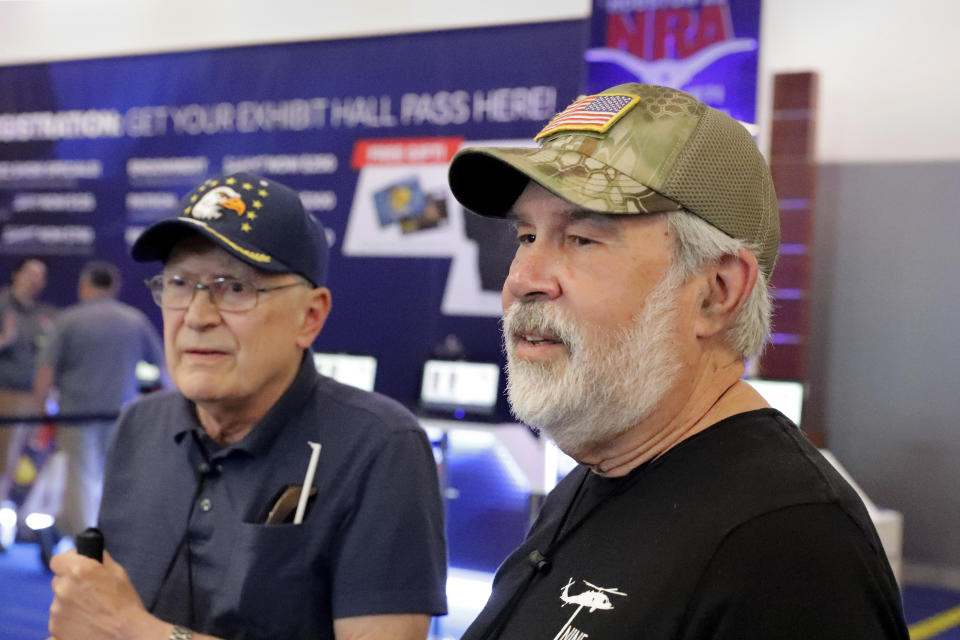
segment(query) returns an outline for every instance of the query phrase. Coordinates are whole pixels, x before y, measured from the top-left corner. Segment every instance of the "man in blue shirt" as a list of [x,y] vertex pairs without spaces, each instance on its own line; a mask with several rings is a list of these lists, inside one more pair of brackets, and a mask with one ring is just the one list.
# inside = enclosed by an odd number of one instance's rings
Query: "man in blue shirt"
[[[99,524],[107,541],[103,566],[72,553],[55,556],[50,631],[54,638],[274,638],[399,639],[424,640],[431,615],[445,613],[445,545],[436,469],[428,441],[413,416],[392,400],[336,383],[316,373],[309,349],[331,310],[331,294],[324,285],[328,250],[323,229],[304,209],[295,191],[252,174],[236,174],[206,181],[182,200],[177,218],[152,225],[136,242],[131,253],[139,261],[162,260],[164,271],[147,282],[163,312],[166,365],[178,392],[159,392],[133,405],[123,414],[108,462]],[[322,446],[313,482],[301,490],[314,446]],[[290,519],[303,491],[313,494],[300,524]]]

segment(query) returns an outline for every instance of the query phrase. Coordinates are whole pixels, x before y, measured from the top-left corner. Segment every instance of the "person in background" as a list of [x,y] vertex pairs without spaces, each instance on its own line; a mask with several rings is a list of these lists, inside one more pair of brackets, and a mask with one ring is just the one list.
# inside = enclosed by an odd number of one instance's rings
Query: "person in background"
[[116,299],[121,283],[118,269],[109,262],[93,261],[82,267],[78,282],[78,303],[64,310],[56,317],[51,337],[39,356],[33,390],[36,412],[42,414],[52,387],[56,388],[59,414],[63,416],[91,416],[90,421],[60,423],[57,428],[56,442],[58,448],[67,454],[67,477],[58,524],[59,533],[71,536],[96,523],[100,500],[106,452],[113,435],[117,414],[121,407],[139,396],[140,386],[137,376],[137,363],[145,362],[163,368],[163,342],[151,322],[141,311]]
[[59,640],[90,638],[307,638],[424,640],[432,615],[445,613],[445,540],[437,471],[430,444],[415,418],[395,401],[319,376],[309,350],[331,311],[331,292],[325,287],[328,250],[324,228],[305,210],[295,190],[253,174],[240,173],[207,180],[184,197],[174,218],[154,223],[132,246],[135,260],[163,262],[161,272],[146,282],[162,312],[166,363],[176,390],[153,393],[125,409],[108,459],[99,524],[106,540],[103,565],[71,551],[54,557],[49,630]]
[[856,493],[795,426],[743,381],[746,359],[758,357],[770,332],[770,280],[779,249],[779,214],[770,173],[750,134],[729,116],[671,88],[630,83],[579,99],[549,122],[537,136],[539,148],[475,148],[462,150],[452,161],[448,176],[454,195],[472,212],[514,219],[518,246],[503,292],[503,337],[507,354],[508,396],[515,416],[550,437],[580,464],[550,493],[525,542],[499,567],[490,599],[463,639],[573,638],[848,640],[908,639],[898,588],[871,520]]
[[12,485],[14,471],[26,439],[27,427],[9,419],[36,414],[32,391],[37,353],[47,340],[52,325],[55,308],[38,300],[46,286],[47,266],[42,260],[31,257],[20,260],[12,270],[10,285],[0,290],[0,419],[4,419],[0,424],[0,506],[6,499]]

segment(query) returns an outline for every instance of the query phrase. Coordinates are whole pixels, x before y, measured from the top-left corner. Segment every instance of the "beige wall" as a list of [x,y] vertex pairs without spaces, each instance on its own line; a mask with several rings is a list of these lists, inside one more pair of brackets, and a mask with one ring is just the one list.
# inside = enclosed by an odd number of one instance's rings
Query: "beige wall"
[[[820,104],[817,146],[821,162],[909,162],[960,159],[960,85],[955,81],[960,75],[960,3],[938,0],[764,0],[761,30],[761,80],[766,80],[777,71],[814,70],[820,75]],[[759,101],[762,115],[770,112],[769,81],[762,83]]]
[[523,23],[584,17],[590,13],[590,0],[484,0],[477,2],[450,0],[352,0],[344,3],[319,0],[280,0],[268,3],[253,0],[0,0],[0,64],[68,59],[304,40],[315,40],[498,24]]

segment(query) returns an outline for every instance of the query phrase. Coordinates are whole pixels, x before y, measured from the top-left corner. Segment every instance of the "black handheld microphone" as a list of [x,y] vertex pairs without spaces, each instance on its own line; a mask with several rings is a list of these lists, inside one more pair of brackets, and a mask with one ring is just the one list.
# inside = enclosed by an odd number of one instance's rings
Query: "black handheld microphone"
[[79,554],[102,563],[103,559],[104,538],[102,533],[98,528],[90,527],[77,535],[75,539],[76,548]]

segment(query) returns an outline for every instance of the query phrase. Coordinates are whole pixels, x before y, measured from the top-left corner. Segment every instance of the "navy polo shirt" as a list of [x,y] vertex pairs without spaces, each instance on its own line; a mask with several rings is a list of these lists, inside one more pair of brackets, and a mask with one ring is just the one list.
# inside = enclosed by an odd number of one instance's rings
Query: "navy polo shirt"
[[[222,448],[208,437],[198,423],[193,404],[176,392],[158,392],[132,405],[123,414],[108,461],[100,519],[109,553],[124,566],[146,607],[163,620],[227,638],[333,638],[332,619],[363,615],[406,613],[445,614],[445,549],[442,511],[435,463],[427,438],[413,416],[391,399],[343,385],[318,374],[308,352],[291,387],[242,441]],[[308,440],[322,444],[314,482],[317,492],[301,525],[263,523],[268,509],[284,486],[302,484],[311,453]]]

